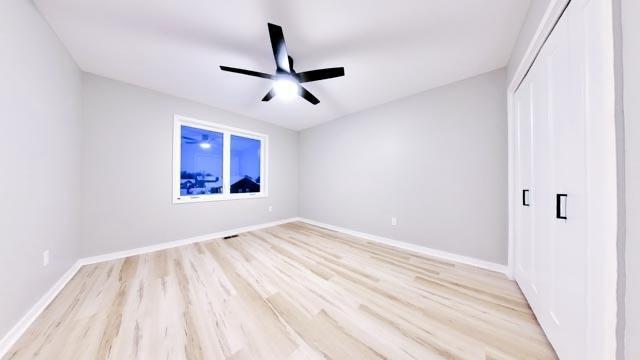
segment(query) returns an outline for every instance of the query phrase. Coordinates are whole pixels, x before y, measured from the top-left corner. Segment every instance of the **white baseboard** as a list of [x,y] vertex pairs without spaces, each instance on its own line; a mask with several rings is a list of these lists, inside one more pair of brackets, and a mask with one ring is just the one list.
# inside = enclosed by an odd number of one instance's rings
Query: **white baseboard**
[[295,221],[299,221],[299,218],[289,218],[272,222],[232,229],[220,232],[174,241],[133,249],[84,258],[79,259],[19,321],[0,341],[0,358],[3,358],[11,348],[35,320],[54,299],[57,295],[73,277],[82,266],[95,263],[113,260],[156,251],[228,236],[245,232],[252,231],[275,226]]
[[299,221],[331,230],[373,241],[422,254],[429,256],[473,266],[505,274],[505,276],[508,272],[508,267],[504,265],[468,257],[430,248],[423,246],[400,241],[357,231],[328,224],[304,218],[298,218]]
[[300,219],[294,217],[271,222],[227,230],[215,233],[197,236],[185,239],[162,243],[139,248],[132,249],[105,254],[91,257],[82,258],[78,261],[83,265],[91,264],[133,256],[181,246],[223,237],[245,232],[253,231],[296,221]]
[[0,358],[4,357],[16,342],[24,333],[35,320],[54,299],[58,294],[73,277],[82,266],[78,260],[69,270],[62,275],[62,276],[44,295],[18,322],[0,341]]

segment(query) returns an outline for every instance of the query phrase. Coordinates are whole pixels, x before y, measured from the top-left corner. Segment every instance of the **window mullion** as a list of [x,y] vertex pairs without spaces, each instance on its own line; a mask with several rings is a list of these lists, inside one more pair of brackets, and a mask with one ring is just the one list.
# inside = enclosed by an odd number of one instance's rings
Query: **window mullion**
[[223,147],[223,195],[230,195],[230,184],[231,178],[230,180],[231,155],[230,157],[231,136],[229,132],[224,132]]

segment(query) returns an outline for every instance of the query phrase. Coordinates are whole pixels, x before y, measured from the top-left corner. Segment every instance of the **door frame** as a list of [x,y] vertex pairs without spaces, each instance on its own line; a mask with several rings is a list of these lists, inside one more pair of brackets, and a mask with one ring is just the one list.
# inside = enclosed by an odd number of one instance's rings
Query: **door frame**
[[[595,229],[589,226],[588,230],[601,235],[613,234],[614,241],[608,242],[604,236],[598,239],[600,255],[595,265],[599,269],[589,272],[589,295],[600,294],[598,299],[589,303],[589,305],[601,309],[601,313],[590,312],[588,323],[593,325],[588,328],[587,340],[604,339],[590,354],[592,359],[616,358],[617,287],[617,190],[614,185],[613,194],[605,194],[614,198],[598,202],[599,205],[605,204],[604,208],[597,212],[598,216],[607,216],[606,221],[599,221]],[[550,0],[550,1],[537,29],[513,75],[507,86],[508,124],[508,257],[507,276],[512,280],[515,276],[515,212],[519,202],[519,191],[516,187],[516,128],[515,93],[531,67],[544,43],[571,0]],[[611,66],[611,97],[606,99],[605,110],[611,110],[612,126],[615,130],[614,58],[614,47],[613,18],[610,2],[609,11],[602,14],[611,18],[610,36],[607,36],[611,50],[609,62]],[[609,188],[617,183],[617,177],[614,139],[613,147],[614,151],[612,177],[606,181]],[[603,148],[603,144],[587,139],[589,146],[593,145],[596,149]]]

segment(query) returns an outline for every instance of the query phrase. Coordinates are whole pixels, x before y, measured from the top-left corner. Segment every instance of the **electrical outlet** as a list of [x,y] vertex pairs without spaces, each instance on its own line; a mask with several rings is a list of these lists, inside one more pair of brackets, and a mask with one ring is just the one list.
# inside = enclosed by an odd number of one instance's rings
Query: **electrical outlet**
[[268,211],[271,212],[272,212],[273,208],[274,207],[270,205],[268,208]]
[[392,217],[391,220],[391,224],[392,226],[396,226],[397,224],[397,219],[396,217]]
[[45,250],[43,253],[43,266],[48,266],[50,261],[50,255],[49,250]]

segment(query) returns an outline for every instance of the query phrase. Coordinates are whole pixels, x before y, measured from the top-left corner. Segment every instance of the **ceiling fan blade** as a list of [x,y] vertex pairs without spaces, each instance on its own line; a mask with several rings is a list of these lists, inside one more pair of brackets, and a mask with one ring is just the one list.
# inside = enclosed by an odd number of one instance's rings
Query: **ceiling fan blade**
[[344,76],[345,74],[343,67],[337,67],[335,68],[330,68],[314,70],[303,72],[297,74],[300,83],[303,83],[327,79]]
[[286,71],[291,72],[289,60],[289,56],[287,50],[284,38],[282,27],[274,24],[268,23],[268,28],[273,52],[276,64],[278,69]]
[[307,90],[304,87],[300,86],[300,96],[314,105],[317,105],[320,101],[312,94]]
[[292,57],[290,56],[288,56],[288,63],[290,67],[291,72],[292,71],[296,71],[294,69],[294,61]]
[[236,68],[225,66],[220,66],[221,71],[226,71],[236,73],[268,79],[275,79],[275,76],[272,75],[259,72],[248,70]]
[[275,96],[275,92],[274,89],[271,89],[262,99],[262,101],[267,102],[265,101],[269,101]]

